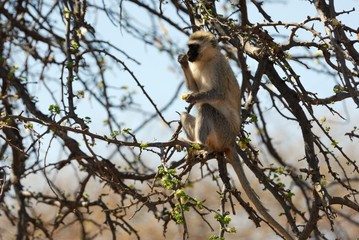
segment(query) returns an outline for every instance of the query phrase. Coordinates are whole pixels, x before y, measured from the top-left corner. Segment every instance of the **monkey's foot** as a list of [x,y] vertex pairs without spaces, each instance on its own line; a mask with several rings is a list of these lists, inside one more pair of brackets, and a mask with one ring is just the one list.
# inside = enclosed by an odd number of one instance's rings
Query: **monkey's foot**
[[203,162],[203,163],[207,161],[208,160],[212,159],[216,157],[216,153],[214,152],[210,152],[207,150],[193,150],[192,152],[188,154],[187,159],[190,161],[199,162]]
[[206,160],[207,156],[208,156],[208,152],[205,150],[195,150],[193,154],[192,155],[193,159],[196,160],[200,161],[202,160]]

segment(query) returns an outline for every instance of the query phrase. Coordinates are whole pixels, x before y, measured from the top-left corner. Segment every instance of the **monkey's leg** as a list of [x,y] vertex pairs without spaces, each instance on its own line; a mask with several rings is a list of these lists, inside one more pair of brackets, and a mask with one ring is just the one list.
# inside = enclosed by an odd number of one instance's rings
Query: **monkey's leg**
[[196,118],[193,116],[185,112],[183,113],[181,113],[180,120],[180,121],[185,132],[187,136],[188,140],[189,140],[192,142],[196,141],[195,140],[195,130]]
[[[196,118],[193,116],[187,113],[182,113],[180,119],[183,128],[187,136],[188,140],[184,140],[187,142],[191,144],[199,144],[197,143],[203,144],[199,142],[198,143],[196,136]],[[188,155],[188,159],[204,159],[207,155],[207,151],[205,150],[191,150]]]
[[215,152],[224,152],[233,142],[235,138],[232,128],[225,116],[218,110],[210,104],[202,104],[198,111],[198,115],[196,119],[196,133],[197,141],[207,146],[211,150]]

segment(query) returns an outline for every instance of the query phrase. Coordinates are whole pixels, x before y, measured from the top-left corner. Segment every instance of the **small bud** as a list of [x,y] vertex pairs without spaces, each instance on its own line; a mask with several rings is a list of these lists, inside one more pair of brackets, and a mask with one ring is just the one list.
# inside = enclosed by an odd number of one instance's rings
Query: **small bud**
[[181,95],[181,99],[184,100],[188,97],[189,94],[187,93],[185,93]]
[[320,122],[322,123],[326,122],[326,116],[325,118],[324,116],[320,118]]

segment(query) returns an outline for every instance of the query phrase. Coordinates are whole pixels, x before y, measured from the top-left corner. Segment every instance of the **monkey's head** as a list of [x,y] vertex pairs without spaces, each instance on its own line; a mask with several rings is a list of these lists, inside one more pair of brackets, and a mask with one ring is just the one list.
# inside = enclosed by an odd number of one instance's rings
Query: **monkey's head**
[[211,58],[218,50],[217,49],[217,40],[214,35],[209,32],[201,31],[197,31],[190,36],[188,42],[188,53],[187,51],[188,60],[191,62],[199,61],[204,60]]

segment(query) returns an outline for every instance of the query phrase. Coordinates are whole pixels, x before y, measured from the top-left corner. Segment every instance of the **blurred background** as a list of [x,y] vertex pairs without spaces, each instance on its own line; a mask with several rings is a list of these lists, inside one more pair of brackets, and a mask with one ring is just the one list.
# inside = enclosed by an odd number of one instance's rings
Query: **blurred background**
[[[358,183],[358,169],[356,161],[358,154],[358,71],[354,52],[358,50],[359,0],[335,1],[274,0],[270,1],[139,1],[135,0],[123,1],[29,1],[0,1],[1,48],[1,81],[0,162],[1,172],[0,239],[218,239],[223,236],[227,239],[281,239],[276,233],[262,221],[258,229],[249,217],[249,210],[241,205],[248,200],[230,167],[231,185],[236,187],[243,202],[237,201],[234,193],[224,191],[216,160],[193,164],[184,161],[187,151],[175,151],[174,144],[170,142],[178,127],[179,114],[189,105],[179,97],[187,91],[177,57],[186,51],[186,42],[193,29],[192,21],[219,36],[225,32],[232,40],[244,35],[247,41],[269,52],[269,57],[281,78],[298,97],[299,103],[312,126],[309,130],[314,140],[313,150],[319,166],[317,174],[321,176],[320,184],[325,191],[322,204],[310,237],[314,239],[354,239],[359,233],[358,204],[356,198]],[[307,146],[302,134],[303,128],[287,101],[268,76],[263,74],[250,117],[243,127],[244,150],[253,161],[246,172],[258,196],[274,217],[290,231],[295,224],[299,234],[306,229],[313,206],[319,202],[312,197],[313,183],[307,156]],[[241,87],[245,76],[251,75],[243,88],[243,103],[247,102],[254,85],[254,77],[260,61],[230,41],[221,45],[231,64]],[[338,14],[324,22],[316,2],[323,2]],[[231,220],[226,225],[217,219],[229,215]],[[273,39],[263,40],[257,30]],[[347,39],[341,38],[336,31],[344,31]],[[268,186],[278,191],[278,196],[270,192]],[[283,203],[289,210],[283,214]],[[179,194],[178,190],[185,191],[184,196]],[[347,200],[342,202],[334,197]]]

